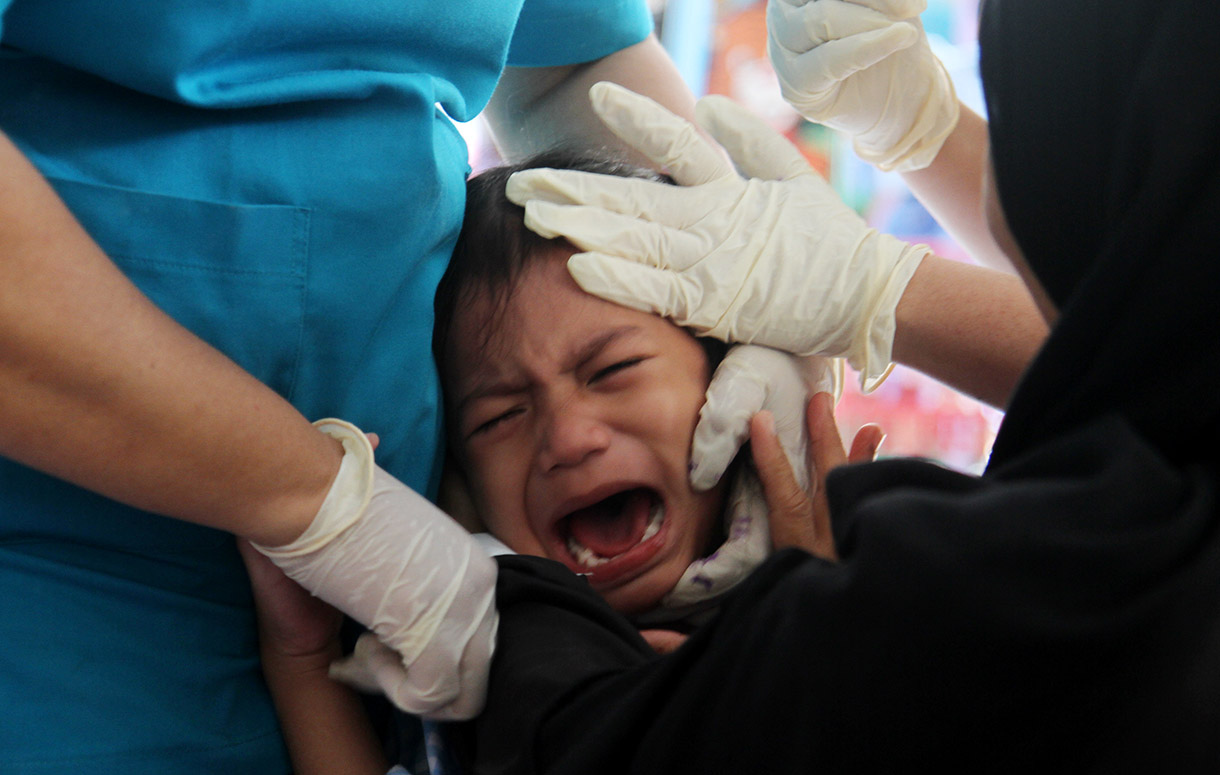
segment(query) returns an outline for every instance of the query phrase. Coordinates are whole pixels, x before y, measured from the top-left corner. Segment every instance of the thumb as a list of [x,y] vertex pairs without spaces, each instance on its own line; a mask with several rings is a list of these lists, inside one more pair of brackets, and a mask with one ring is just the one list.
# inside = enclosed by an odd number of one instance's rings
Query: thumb
[[[751,424],[751,450],[767,504],[772,543],[775,549],[797,547],[821,556],[827,556],[825,541],[816,533],[813,508],[809,495],[798,483],[795,474],[775,432],[773,419],[769,412],[764,411],[755,416]],[[831,544],[829,556],[833,556],[833,544]]]

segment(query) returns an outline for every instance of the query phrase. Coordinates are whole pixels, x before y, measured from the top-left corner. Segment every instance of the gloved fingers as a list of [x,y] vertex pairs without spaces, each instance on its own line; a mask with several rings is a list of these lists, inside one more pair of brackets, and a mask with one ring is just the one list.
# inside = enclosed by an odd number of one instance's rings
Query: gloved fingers
[[787,180],[813,172],[805,158],[786,138],[769,127],[766,123],[746,109],[727,98],[719,95],[710,95],[699,100],[696,106],[696,114],[700,124],[724,146],[743,175],[766,180]]
[[857,4],[871,8],[886,15],[895,20],[915,18],[922,14],[927,9],[927,0],[851,0]]
[[[861,35],[889,27],[902,19],[893,17],[860,3],[841,0],[820,0],[799,7],[775,2],[768,5],[766,18],[769,40],[791,54],[799,54],[814,50],[823,50],[827,43],[843,40],[861,42]],[[850,51],[845,56],[852,58]]]
[[591,86],[589,94],[595,112],[615,135],[653,161],[683,186],[698,185],[735,174],[723,154],[688,121],[672,113],[652,100],[613,83],[600,82]]
[[524,223],[528,228],[542,236],[552,238],[562,235],[583,251],[606,253],[628,259],[647,266],[679,270],[683,270],[710,251],[707,240],[693,234],[644,220],[610,212],[594,207],[571,205],[558,205],[534,199],[526,204]]
[[802,85],[801,92],[815,92],[828,89],[854,75],[917,43],[920,37],[919,30],[910,23],[889,21],[876,14],[875,19],[884,25],[854,33],[850,36],[821,43],[804,51],[785,47],[781,51],[784,81]]
[[[498,614],[493,611],[481,623],[476,634],[468,640],[459,662],[459,675],[460,693],[452,700],[422,715],[432,720],[447,721],[466,720],[475,717],[485,706],[490,665],[495,642],[495,633],[498,626]],[[412,689],[412,695],[419,694],[420,687]]]
[[767,395],[765,378],[743,362],[740,353],[749,346],[740,346],[730,349],[724,360],[717,367],[710,382],[692,439],[690,480],[694,490],[703,491],[715,486],[729,466],[748,437],[751,418],[764,407]]
[[607,211],[682,228],[697,222],[717,203],[717,197],[699,196],[697,191],[655,181],[570,170],[539,168],[513,173],[506,185],[505,194],[510,201],[523,207],[534,200],[561,205],[582,205],[600,208]]
[[833,3],[837,4],[841,0],[768,0],[765,11],[765,18],[769,42],[777,44],[785,50],[792,52],[804,52],[824,41],[823,37],[814,35],[804,22],[812,6]]
[[719,317],[719,311],[700,309],[701,292],[695,284],[684,281],[681,275],[662,269],[656,269],[614,256],[598,253],[579,253],[570,257],[567,264],[570,273],[581,288],[591,294],[633,309],[655,313],[672,320],[677,324],[704,330],[711,327]]
[[[895,20],[912,18],[921,14],[927,8],[927,0],[845,0],[853,4],[866,7],[885,14]],[[770,0],[769,5],[786,5],[792,7],[799,8],[807,5],[820,4],[838,3],[840,0]]]
[[[422,685],[414,672],[405,667],[399,654],[384,644],[372,633],[364,633],[359,638],[352,654],[331,664],[329,674],[332,678],[362,691],[382,694],[401,710],[417,715],[432,717],[443,715],[442,709],[459,696],[459,685],[451,678],[438,680],[436,671],[416,670],[430,685]],[[483,699],[481,693],[477,700],[481,709]]]
[[390,678],[390,685],[398,683],[405,678],[406,670],[397,652],[385,645],[371,632],[367,632],[358,637],[353,653],[331,663],[328,673],[331,678],[366,693],[382,693],[385,686],[382,682],[386,677]]
[[807,487],[805,409],[810,385],[833,384],[833,379],[827,379],[827,360],[819,357],[798,357],[771,348],[753,345],[739,345],[730,349],[714,374],[707,392],[707,399],[701,410],[693,441],[691,481],[695,490],[708,489],[716,483],[749,435],[751,418],[763,409],[771,413],[775,430],[801,487]]
[[[844,364],[842,358],[829,358],[815,355],[813,356],[796,356],[799,370],[811,395],[820,392],[825,392],[831,395],[836,403],[841,396],[844,379]],[[800,412],[804,414],[804,406]]]

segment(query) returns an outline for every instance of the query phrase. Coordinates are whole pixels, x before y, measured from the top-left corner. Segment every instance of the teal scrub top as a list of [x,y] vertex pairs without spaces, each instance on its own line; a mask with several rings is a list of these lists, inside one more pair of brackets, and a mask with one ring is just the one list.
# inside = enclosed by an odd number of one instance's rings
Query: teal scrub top
[[[93,238],[153,302],[295,404],[308,417],[338,416],[381,434],[381,464],[413,488],[430,493],[438,477],[441,413],[430,349],[433,294],[460,225],[468,161],[465,145],[450,119],[470,120],[486,105],[504,63],[543,67],[593,60],[646,38],[652,21],[643,0],[383,0],[160,0],[0,0],[0,126],[43,172]],[[289,769],[258,665],[249,590],[231,535],[139,512],[0,460],[0,742],[0,772],[271,773]]]

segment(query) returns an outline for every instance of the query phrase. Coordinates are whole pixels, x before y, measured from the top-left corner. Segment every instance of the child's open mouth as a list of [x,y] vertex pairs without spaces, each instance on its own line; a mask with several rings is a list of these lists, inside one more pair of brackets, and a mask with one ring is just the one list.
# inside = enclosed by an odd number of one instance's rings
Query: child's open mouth
[[648,488],[636,488],[619,492],[590,505],[576,510],[562,518],[556,526],[572,559],[573,569],[591,576],[591,581],[603,584],[617,579],[642,565],[659,549],[660,542],[651,540],[658,536],[664,523],[665,513],[664,505],[658,494]]

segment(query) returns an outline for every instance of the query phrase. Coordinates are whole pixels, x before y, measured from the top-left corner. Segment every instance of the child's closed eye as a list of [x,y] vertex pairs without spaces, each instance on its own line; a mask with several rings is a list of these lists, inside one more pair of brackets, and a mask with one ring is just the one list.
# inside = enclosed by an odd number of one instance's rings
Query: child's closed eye
[[525,408],[519,407],[514,407],[491,418],[479,424],[467,434],[467,439],[490,432],[492,430],[507,420],[523,412]]
[[641,356],[620,361],[596,371],[589,380],[590,384],[605,380],[617,374],[643,363],[648,358]]

